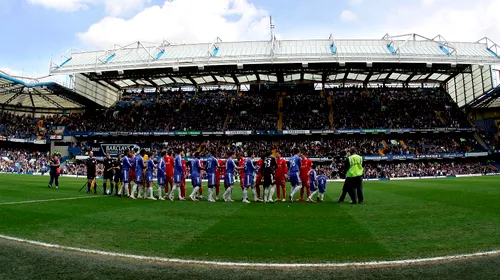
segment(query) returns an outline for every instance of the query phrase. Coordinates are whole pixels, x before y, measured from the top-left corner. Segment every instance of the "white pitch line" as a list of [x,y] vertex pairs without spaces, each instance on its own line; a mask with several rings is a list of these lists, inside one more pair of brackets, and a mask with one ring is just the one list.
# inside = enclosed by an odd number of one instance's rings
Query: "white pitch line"
[[196,260],[190,260],[174,258],[152,257],[148,256],[128,254],[72,247],[36,241],[13,237],[0,234],[1,239],[23,243],[34,245],[42,247],[58,249],[105,256],[131,259],[149,261],[169,263],[190,264],[221,266],[254,267],[281,268],[300,268],[311,267],[315,268],[324,267],[329,267],[333,268],[337,267],[377,267],[397,265],[405,265],[431,262],[457,260],[475,257],[488,256],[500,254],[500,250],[446,256],[429,258],[386,261],[357,262],[335,263],[259,263],[237,262],[210,261]]
[[86,197],[79,197],[61,198],[52,199],[38,200],[21,201],[13,202],[1,202],[0,205],[5,205],[24,204],[35,203],[50,202],[57,201],[72,200],[85,199],[101,197],[102,196],[90,196]]

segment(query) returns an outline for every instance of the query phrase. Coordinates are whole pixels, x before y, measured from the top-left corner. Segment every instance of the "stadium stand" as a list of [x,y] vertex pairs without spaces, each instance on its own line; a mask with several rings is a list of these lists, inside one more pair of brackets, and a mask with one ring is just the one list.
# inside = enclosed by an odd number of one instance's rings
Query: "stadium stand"
[[3,152],[2,170],[38,171],[44,168],[44,158],[38,151],[50,145],[49,150],[63,149],[64,158],[63,173],[81,175],[85,170],[75,159],[84,157],[91,150],[102,156],[106,145],[133,145],[153,150],[185,148],[188,160],[196,151],[206,152],[214,149],[221,156],[228,150],[246,153],[267,150],[279,151],[286,157],[296,147],[329,170],[331,177],[337,176],[340,162],[335,161],[351,146],[357,147],[367,163],[367,177],[386,177],[415,176],[423,174],[464,174],[468,172],[482,172],[480,167],[500,149],[498,123],[495,118],[474,118],[470,113],[478,108],[495,106],[500,93],[491,82],[491,64],[498,62],[498,57],[488,50],[489,45],[482,42],[468,43],[443,42],[413,34],[407,36],[386,36],[381,40],[322,40],[216,43],[210,45],[209,50],[217,48],[218,52],[206,53],[206,45],[173,46],[169,44],[153,45],[139,42],[112,50],[71,54],[64,62],[52,65],[51,74],[71,74],[72,88],[66,88],[54,83],[41,83],[0,74],[0,141],[23,143],[36,153],[21,157],[14,154],[26,154],[25,147],[16,146]]

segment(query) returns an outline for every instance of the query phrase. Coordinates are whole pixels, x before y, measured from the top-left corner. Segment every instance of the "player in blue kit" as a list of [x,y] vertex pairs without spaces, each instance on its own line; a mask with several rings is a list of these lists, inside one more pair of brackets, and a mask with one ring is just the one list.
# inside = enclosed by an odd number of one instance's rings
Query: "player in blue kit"
[[201,187],[201,171],[203,167],[202,167],[200,159],[200,153],[196,152],[194,156],[196,157],[191,161],[191,178],[192,182],[193,190],[190,196],[189,196],[192,201],[196,201],[199,200],[195,197],[197,193]]
[[121,173],[123,184],[118,191],[118,195],[121,196],[124,191],[127,196],[129,196],[129,189],[130,177],[129,179],[130,170],[132,167],[132,165],[130,161],[130,158],[132,158],[132,152],[126,149],[124,157],[123,156],[121,164],[122,170],[122,175]]
[[324,170],[322,169],[319,170],[319,175],[317,179],[318,183],[318,188],[319,190],[318,201],[324,202],[324,195],[326,191],[327,180],[328,180],[326,175],[324,174]]
[[135,181],[136,185],[134,185],[130,196],[131,199],[135,199],[134,195],[137,190],[137,198],[142,198],[142,188],[143,188],[142,184],[144,173],[145,164],[144,163],[144,158],[143,158],[146,153],[146,152],[143,148],[135,158],[134,160],[135,162]]
[[174,160],[174,186],[169,195],[169,198],[172,202],[174,199],[175,192],[177,189],[178,193],[179,200],[184,200],[186,199],[182,197],[181,192],[181,186],[183,179],[183,171],[182,158],[184,155],[184,151],[185,150],[181,149],[177,152],[177,154]]
[[206,169],[207,167],[208,191],[209,195],[208,196],[208,201],[211,202],[215,202],[214,198],[213,197],[214,188],[216,187],[217,181],[217,180],[221,180],[216,176],[217,172],[217,169],[220,168],[218,161],[216,158],[216,152],[212,151],[206,163],[207,163]]
[[251,203],[248,199],[248,194],[247,192],[248,188],[252,188],[252,190],[255,201],[257,201],[257,195],[255,187],[255,175],[258,171],[258,167],[254,165],[253,160],[255,157],[255,153],[251,152],[250,152],[248,157],[245,162],[244,171],[245,169],[245,187],[243,190],[243,197],[242,202],[245,203]]
[[153,159],[153,153],[151,152],[147,152],[148,158],[146,166],[146,178],[147,190],[145,187],[145,199],[147,196],[147,199],[152,200],[156,200],[156,198],[154,198],[153,191],[153,176],[155,165]]
[[166,164],[165,159],[167,152],[166,150],[162,150],[161,154],[160,155],[160,159],[158,163],[157,170],[158,194],[157,192],[157,195],[159,200],[165,200],[165,199],[162,194],[162,190],[165,189],[166,179]]
[[313,163],[312,168],[309,172],[309,184],[311,193],[310,194],[306,201],[307,202],[314,202],[313,198],[316,193],[318,193],[318,183],[317,178],[316,165],[314,164]]
[[227,189],[226,190],[223,195],[223,197],[224,201],[229,202],[234,202],[231,197],[233,188],[235,183],[234,176],[235,171],[243,169],[242,167],[237,167],[233,159],[234,154],[235,153],[231,151],[227,153],[226,168],[225,181]]
[[293,152],[294,156],[291,157],[289,161],[290,165],[289,169],[289,173],[288,175],[292,186],[291,191],[289,196],[290,202],[294,202],[294,196],[301,188],[300,170],[301,164],[301,160],[300,153],[299,149],[295,148],[294,147]]

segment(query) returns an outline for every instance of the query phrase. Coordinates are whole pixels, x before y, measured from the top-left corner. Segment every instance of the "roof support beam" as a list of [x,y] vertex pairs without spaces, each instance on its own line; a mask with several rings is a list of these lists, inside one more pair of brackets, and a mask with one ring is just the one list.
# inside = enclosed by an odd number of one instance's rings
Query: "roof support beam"
[[14,100],[22,94],[22,91],[18,91],[17,93],[12,96],[6,101],[2,104],[4,105],[7,105],[8,104]]
[[410,75],[406,80],[405,82],[407,85],[411,82],[412,78],[416,76],[416,73],[414,72],[411,74]]
[[[84,106],[79,102],[68,97],[63,94],[59,93],[61,92],[54,91],[49,88],[46,88],[44,89],[55,95],[69,102],[79,106],[83,108]],[[31,95],[30,96],[31,98]]]
[[145,78],[145,80],[152,84],[154,87],[158,87],[158,85],[153,81],[151,81],[153,80],[149,78]]
[[64,107],[59,104],[45,95],[40,92],[35,88],[31,89],[39,96],[46,101],[52,104],[56,107],[60,109],[64,109]]
[[233,73],[232,71],[231,76],[234,80],[236,85],[240,85],[240,83],[234,71]]
[[370,71],[365,79],[363,83],[364,87],[367,87],[368,82],[369,84],[370,79],[373,75],[373,70],[370,70]]
[[35,105],[32,94],[33,93],[29,92],[29,95],[31,103],[33,108],[35,108]]
[[388,74],[386,78],[384,79],[383,84],[385,86],[389,80],[391,76],[394,72],[394,69],[392,69]]

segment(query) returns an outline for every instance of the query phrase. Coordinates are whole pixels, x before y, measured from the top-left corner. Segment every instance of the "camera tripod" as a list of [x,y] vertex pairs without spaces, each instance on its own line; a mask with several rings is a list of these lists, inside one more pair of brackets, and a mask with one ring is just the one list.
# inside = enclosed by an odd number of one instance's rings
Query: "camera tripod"
[[[104,191],[101,186],[97,183],[97,179],[95,179],[94,186],[95,191],[96,189],[96,193],[98,189],[99,190],[103,193],[104,193]],[[87,185],[88,187],[88,182],[85,182],[81,188],[80,188],[79,192],[81,192]]]

